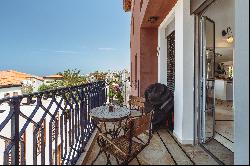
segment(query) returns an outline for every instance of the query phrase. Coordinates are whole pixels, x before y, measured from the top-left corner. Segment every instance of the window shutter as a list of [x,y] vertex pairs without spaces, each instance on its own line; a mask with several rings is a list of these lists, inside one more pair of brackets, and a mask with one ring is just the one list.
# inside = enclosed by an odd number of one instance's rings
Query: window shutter
[[167,86],[169,90],[173,93],[174,93],[175,87],[175,31],[174,31],[169,35],[167,37],[167,51],[168,49],[167,56]]

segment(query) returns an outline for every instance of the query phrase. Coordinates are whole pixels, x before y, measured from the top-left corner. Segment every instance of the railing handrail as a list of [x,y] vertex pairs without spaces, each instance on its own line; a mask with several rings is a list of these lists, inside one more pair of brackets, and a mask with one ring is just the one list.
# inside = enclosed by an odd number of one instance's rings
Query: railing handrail
[[96,81],[98,82],[86,83],[79,85],[74,86],[62,87],[57,88],[43,91],[30,93],[29,94],[25,94],[9,97],[7,97],[0,99],[0,104],[4,102],[8,101],[12,99],[23,98],[34,96],[42,95],[45,94],[49,94],[49,93],[63,90],[67,89],[71,89],[78,88],[87,87],[91,85],[101,83],[105,83],[105,81]]

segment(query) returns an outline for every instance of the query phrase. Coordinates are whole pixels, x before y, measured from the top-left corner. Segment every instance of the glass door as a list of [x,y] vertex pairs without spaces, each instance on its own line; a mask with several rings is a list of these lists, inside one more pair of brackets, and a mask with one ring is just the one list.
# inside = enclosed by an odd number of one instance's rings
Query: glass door
[[201,17],[201,36],[200,34],[201,39],[201,43],[200,56],[201,54],[200,63],[200,137],[199,142],[201,143],[205,143],[207,142],[214,137],[215,129],[215,92],[214,94],[215,88],[214,89],[215,81],[215,77],[214,73],[215,69],[215,22],[207,17]]

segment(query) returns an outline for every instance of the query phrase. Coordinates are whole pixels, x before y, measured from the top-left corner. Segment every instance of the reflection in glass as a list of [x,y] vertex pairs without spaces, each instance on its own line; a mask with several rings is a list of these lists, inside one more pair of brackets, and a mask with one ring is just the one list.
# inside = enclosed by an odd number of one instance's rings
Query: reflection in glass
[[206,76],[207,74],[207,79],[213,79],[214,77],[214,67],[215,57],[214,50],[207,50],[206,53],[206,66],[207,72]]

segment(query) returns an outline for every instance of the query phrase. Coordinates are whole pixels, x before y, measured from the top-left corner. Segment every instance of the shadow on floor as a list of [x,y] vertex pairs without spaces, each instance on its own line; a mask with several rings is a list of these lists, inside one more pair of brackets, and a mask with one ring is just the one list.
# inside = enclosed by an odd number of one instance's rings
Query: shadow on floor
[[[218,165],[215,159],[214,159],[204,150],[198,145],[192,146],[194,145],[180,145],[172,135],[165,129],[161,129],[157,131],[159,132],[155,132],[151,141],[150,145],[145,148],[138,156],[138,161],[135,159],[128,164],[130,165]],[[86,165],[90,165],[96,156],[99,151],[99,148],[97,144],[95,144],[89,157],[87,160]],[[106,164],[107,160],[104,154],[101,154],[98,158],[94,165],[101,165]],[[221,159],[229,161],[224,164],[231,164],[233,160],[233,154],[227,154],[227,156],[223,155],[222,154]],[[111,157],[111,161],[112,165],[117,165],[115,158]],[[217,154],[220,158],[220,149],[217,145]],[[209,147],[214,148],[213,145]]]

